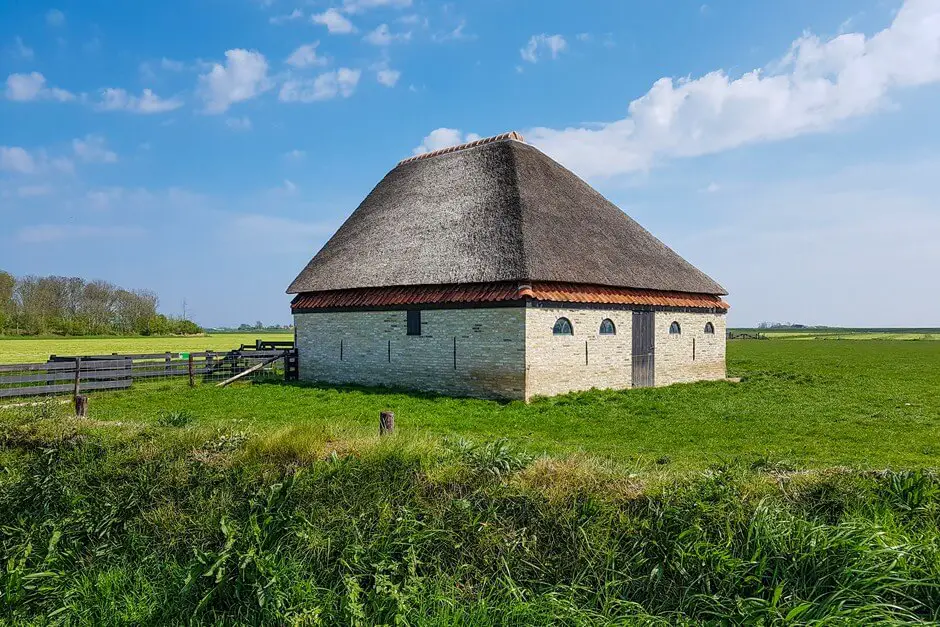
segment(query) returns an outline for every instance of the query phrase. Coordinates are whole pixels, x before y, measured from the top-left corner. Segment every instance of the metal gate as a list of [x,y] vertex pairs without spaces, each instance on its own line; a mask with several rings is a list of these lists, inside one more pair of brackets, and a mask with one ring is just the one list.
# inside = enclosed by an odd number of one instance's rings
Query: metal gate
[[632,315],[632,384],[633,388],[642,387],[654,387],[655,330],[654,325],[654,311],[634,311]]

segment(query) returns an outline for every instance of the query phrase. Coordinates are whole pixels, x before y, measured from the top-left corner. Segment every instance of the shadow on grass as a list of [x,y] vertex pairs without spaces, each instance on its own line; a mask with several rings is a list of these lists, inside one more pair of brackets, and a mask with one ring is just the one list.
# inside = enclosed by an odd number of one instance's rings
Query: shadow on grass
[[507,405],[521,401],[505,399],[494,399],[460,395],[450,395],[436,392],[404,388],[359,385],[361,384],[342,384],[317,381],[286,381],[282,379],[269,378],[253,381],[252,385],[278,386],[311,390],[328,391],[339,393],[357,393],[362,395],[379,396],[397,395],[410,397],[414,399],[426,401],[465,401],[486,402],[498,405]]

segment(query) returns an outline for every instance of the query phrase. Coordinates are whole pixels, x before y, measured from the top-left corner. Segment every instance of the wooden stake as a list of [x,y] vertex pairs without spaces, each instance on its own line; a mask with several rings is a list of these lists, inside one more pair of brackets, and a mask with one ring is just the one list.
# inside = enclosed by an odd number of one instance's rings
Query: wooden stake
[[76,416],[83,418],[87,416],[88,402],[88,396],[84,395],[76,395],[74,398],[75,412]]
[[194,365],[193,356],[191,352],[188,356],[188,365],[189,383],[190,387],[194,387],[195,383],[194,374]]
[[388,435],[393,433],[395,428],[394,421],[394,413],[390,411],[382,411],[380,413],[379,432],[380,436]]

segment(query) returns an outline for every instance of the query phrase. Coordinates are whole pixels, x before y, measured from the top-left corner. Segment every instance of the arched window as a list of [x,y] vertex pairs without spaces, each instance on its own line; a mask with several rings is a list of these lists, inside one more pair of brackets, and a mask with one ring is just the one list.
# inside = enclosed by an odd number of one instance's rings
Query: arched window
[[670,335],[676,335],[681,334],[681,327],[677,321],[673,321],[670,326],[669,331]]
[[704,329],[704,333],[707,334],[714,334],[715,330],[713,324],[710,322],[706,322]]
[[616,331],[615,326],[612,320],[608,319],[603,319],[600,325],[599,333],[602,335],[615,335]]
[[573,328],[571,323],[566,317],[560,317],[555,323],[553,329],[553,335],[573,335]]

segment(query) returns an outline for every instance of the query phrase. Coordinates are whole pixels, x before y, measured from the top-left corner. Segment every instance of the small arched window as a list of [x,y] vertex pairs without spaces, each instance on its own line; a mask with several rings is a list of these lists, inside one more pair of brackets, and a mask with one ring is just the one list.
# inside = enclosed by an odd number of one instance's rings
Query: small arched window
[[603,319],[600,325],[599,333],[602,335],[616,335],[616,329],[614,324],[612,320],[608,319]]
[[560,317],[555,323],[553,329],[553,335],[573,335],[573,328],[571,323],[566,317]]
[[673,321],[670,326],[669,331],[670,335],[676,335],[681,334],[681,327],[677,321]]
[[707,334],[714,334],[715,330],[713,324],[710,322],[706,322],[704,329],[704,333]]

